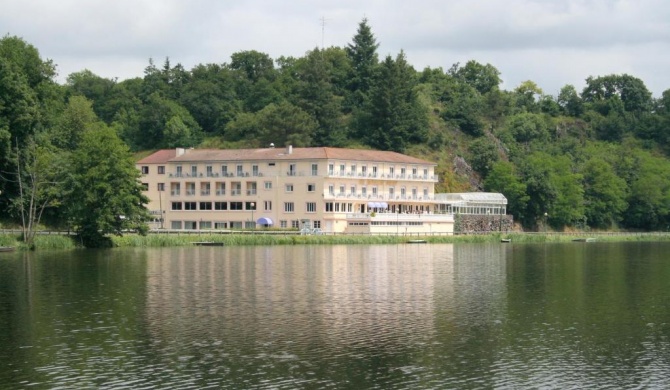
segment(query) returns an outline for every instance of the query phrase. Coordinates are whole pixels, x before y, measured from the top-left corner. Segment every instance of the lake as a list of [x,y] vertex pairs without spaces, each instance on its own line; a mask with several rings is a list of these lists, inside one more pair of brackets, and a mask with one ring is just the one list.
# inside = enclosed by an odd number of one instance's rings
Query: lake
[[545,244],[428,244],[333,246],[211,247],[144,249],[87,250],[0,254],[0,388],[259,389],[315,389],[580,388],[670,388],[670,243],[593,243]]

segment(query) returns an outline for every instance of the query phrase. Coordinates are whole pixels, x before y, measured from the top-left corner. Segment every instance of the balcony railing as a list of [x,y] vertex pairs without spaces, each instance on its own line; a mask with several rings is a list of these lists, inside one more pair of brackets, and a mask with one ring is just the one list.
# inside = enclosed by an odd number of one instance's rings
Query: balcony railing
[[[439,175],[407,174],[376,173],[357,171],[342,171],[335,170],[331,171],[326,171],[325,177],[331,177],[354,178],[360,179],[362,178],[390,180],[410,180],[434,182],[439,182]],[[205,174],[201,173],[196,174],[188,173],[168,173],[168,177],[176,179],[187,179],[200,178],[205,179],[224,177],[222,178],[233,177],[263,177],[269,174],[272,176],[278,174],[277,172],[264,173],[262,172],[223,172],[221,173],[214,172]],[[299,171],[295,170],[285,172],[285,176],[319,176],[317,171]]]
[[209,196],[210,194],[210,190],[201,190],[201,196]]
[[241,195],[241,189],[232,189],[231,191],[231,195],[235,196],[240,195]]
[[222,189],[220,189],[216,191],[216,195],[219,196],[225,195],[226,193],[226,191]]

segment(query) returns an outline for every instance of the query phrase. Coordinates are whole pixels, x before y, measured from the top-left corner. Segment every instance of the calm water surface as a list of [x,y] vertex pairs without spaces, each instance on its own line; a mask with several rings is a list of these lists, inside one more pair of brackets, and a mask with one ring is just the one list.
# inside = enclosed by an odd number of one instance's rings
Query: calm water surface
[[670,243],[570,243],[552,244],[221,247],[205,248],[133,249],[0,254],[0,388],[244,389],[401,388],[583,388],[587,389],[670,388]]

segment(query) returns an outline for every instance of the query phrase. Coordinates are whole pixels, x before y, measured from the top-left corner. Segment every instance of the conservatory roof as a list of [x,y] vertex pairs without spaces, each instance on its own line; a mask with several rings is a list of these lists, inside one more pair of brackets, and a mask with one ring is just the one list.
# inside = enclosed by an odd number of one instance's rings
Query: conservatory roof
[[453,193],[439,194],[439,199],[451,203],[464,203],[475,204],[479,203],[490,204],[507,204],[507,200],[504,195],[500,193],[482,192],[473,192],[469,193]]

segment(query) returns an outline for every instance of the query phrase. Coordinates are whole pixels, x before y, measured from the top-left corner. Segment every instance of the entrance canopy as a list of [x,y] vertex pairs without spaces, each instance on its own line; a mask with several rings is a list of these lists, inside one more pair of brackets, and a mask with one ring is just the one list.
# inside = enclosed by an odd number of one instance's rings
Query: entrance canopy
[[273,222],[271,218],[267,217],[261,217],[255,222],[260,225],[273,225]]
[[368,206],[369,208],[386,209],[388,206],[389,205],[385,202],[368,202]]

